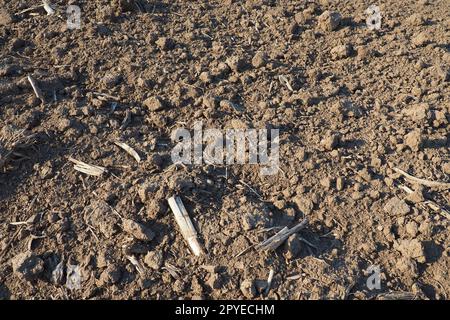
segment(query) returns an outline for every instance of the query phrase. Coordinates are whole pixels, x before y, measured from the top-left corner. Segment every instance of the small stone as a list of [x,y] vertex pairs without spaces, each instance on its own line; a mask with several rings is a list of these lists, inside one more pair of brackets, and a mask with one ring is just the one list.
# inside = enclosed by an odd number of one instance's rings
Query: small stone
[[417,129],[410,132],[406,135],[405,136],[404,140],[406,145],[407,146],[413,151],[418,151],[422,148],[423,144],[423,139],[421,131]]
[[222,286],[222,280],[219,274],[215,273],[211,273],[207,281],[206,282],[207,285],[209,286],[213,289],[220,289]]
[[240,285],[240,289],[242,293],[246,298],[251,299],[255,297],[257,293],[254,280],[246,279]]
[[249,64],[248,63],[244,58],[236,56],[231,56],[233,57],[229,57],[226,61],[226,64],[229,66],[232,71],[237,72],[239,73],[244,71],[248,68]]
[[300,30],[300,28],[296,21],[292,21],[288,26],[286,31],[288,35],[294,36],[299,34]]
[[442,165],[442,169],[445,174],[449,174],[450,176],[450,162],[447,162]]
[[142,203],[146,203],[148,201],[152,199],[152,194],[156,192],[157,191],[159,187],[157,183],[153,183],[147,182],[145,183],[144,183],[139,187],[138,192],[139,197]]
[[329,133],[321,142],[320,144],[326,149],[328,150],[332,150],[337,148],[340,142],[340,135],[336,133]]
[[296,196],[293,200],[294,202],[297,206],[300,211],[306,215],[312,214],[311,213],[314,207],[312,200],[303,196]]
[[336,188],[338,191],[342,191],[344,188],[345,181],[344,180],[342,177],[338,177],[336,180]]
[[206,71],[202,72],[199,76],[199,78],[203,83],[208,84],[212,82],[213,78],[210,72]]
[[153,231],[141,224],[134,221],[130,219],[123,219],[123,230],[131,235],[135,238],[139,240],[146,241],[150,241],[154,238],[155,234],[154,235]]
[[161,50],[165,51],[169,51],[175,48],[175,42],[170,38],[164,37],[160,37],[155,43]]
[[413,37],[412,40],[413,45],[420,47],[425,45],[429,43],[430,42],[429,35],[430,37],[430,33],[428,32],[421,32]]
[[100,285],[108,285],[115,284],[119,282],[122,276],[122,271],[120,267],[118,265],[114,264],[110,264],[102,273],[100,276]]
[[352,53],[353,52],[353,48],[352,45],[348,44],[344,44],[346,45],[339,45],[331,49],[330,53],[333,60],[337,60],[342,59],[349,57]]
[[31,281],[37,278],[44,270],[44,261],[39,257],[29,251],[18,254],[12,258],[11,262],[12,264],[14,274],[15,273],[20,277],[24,278],[26,280]]
[[285,245],[286,251],[286,257],[289,259],[293,259],[297,257],[301,250],[302,246],[300,239],[299,239],[297,234],[292,234],[287,240]]
[[342,18],[340,14],[337,12],[331,12],[327,10],[321,14],[318,19],[318,27],[323,31],[332,31],[336,30],[339,26],[341,22]]
[[333,180],[331,178],[327,177],[324,178],[320,180],[320,184],[326,189],[324,190],[330,190],[332,186]]
[[151,111],[158,111],[163,110],[166,106],[166,105],[164,101],[161,97],[157,96],[154,96],[149,98],[144,101],[144,105]]
[[405,229],[408,234],[412,237],[415,238],[418,233],[418,224],[414,221],[410,221],[405,225]]
[[400,216],[408,214],[411,210],[410,206],[403,200],[402,200],[397,197],[393,197],[385,204],[384,208],[383,208],[385,212]]
[[418,262],[421,263],[425,263],[426,259],[423,245],[419,240],[415,239],[410,240],[404,239],[394,243],[394,248],[400,252],[401,252],[403,256],[409,258],[414,259]]
[[116,86],[122,81],[122,77],[120,74],[116,73],[107,73],[101,80],[101,81],[106,88],[110,89]]
[[147,253],[144,259],[144,263],[149,267],[155,270],[159,270],[163,265],[164,259],[163,255],[161,251],[151,251]]
[[258,68],[264,67],[267,63],[267,54],[264,52],[259,51],[259,52],[256,53],[252,59],[252,63],[253,67]]
[[3,26],[7,26],[11,24],[12,22],[12,17],[10,13],[5,9],[1,8],[3,9],[0,9],[0,25]]

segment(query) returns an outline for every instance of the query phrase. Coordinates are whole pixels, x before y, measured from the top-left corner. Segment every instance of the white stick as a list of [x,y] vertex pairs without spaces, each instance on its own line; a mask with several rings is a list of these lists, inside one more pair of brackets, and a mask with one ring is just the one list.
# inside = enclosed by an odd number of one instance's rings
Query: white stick
[[184,205],[182,201],[177,195],[168,199],[169,206],[174,214],[175,219],[181,230],[181,234],[188,243],[194,255],[199,256],[203,253],[200,245],[197,238],[197,233],[195,229]]

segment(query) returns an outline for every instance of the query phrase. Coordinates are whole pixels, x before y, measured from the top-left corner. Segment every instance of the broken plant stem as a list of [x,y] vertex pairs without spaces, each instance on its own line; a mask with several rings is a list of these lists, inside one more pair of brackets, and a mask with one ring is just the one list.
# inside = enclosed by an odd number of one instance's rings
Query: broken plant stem
[[175,196],[168,199],[169,206],[174,214],[175,219],[181,230],[181,233],[184,239],[186,240],[194,255],[199,256],[203,253],[200,245],[197,238],[197,233],[194,227],[185,207],[180,197]]
[[449,189],[450,187],[450,183],[438,182],[428,180],[415,177],[400,169],[395,167],[393,170],[398,173],[402,175],[408,180],[412,182],[430,187],[436,187],[440,188]]
[[45,99],[41,90],[38,86],[34,78],[30,76],[27,77],[31,85],[37,98],[38,98],[44,103],[45,103]]

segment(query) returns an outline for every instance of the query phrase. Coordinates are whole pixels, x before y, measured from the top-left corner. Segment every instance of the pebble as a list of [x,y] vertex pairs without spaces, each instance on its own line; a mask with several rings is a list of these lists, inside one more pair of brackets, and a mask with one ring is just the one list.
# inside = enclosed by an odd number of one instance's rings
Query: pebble
[[340,14],[337,12],[331,12],[327,10],[326,10],[319,16],[318,21],[318,26],[320,30],[325,31],[333,31],[337,29],[340,26],[342,18]]
[[165,51],[169,51],[175,48],[175,43],[171,38],[165,37],[160,37],[155,43],[161,50]]
[[131,235],[135,238],[139,240],[146,241],[150,241],[154,238],[155,234],[154,235],[153,231],[141,224],[134,221],[130,219],[123,219],[123,230]]
[[409,213],[410,213],[411,209],[409,205],[403,200],[398,198],[399,197],[393,197],[385,204],[384,208],[383,208],[385,212],[393,214],[399,216],[405,215]]
[[26,280],[31,281],[37,278],[44,270],[44,261],[39,257],[29,251],[18,254],[12,258],[11,262],[12,264],[13,272],[22,278]]
[[151,269],[158,270],[163,266],[164,259],[163,255],[161,251],[149,251],[144,258],[144,262],[147,266],[151,268]]
[[166,105],[164,101],[161,97],[157,96],[154,96],[149,98],[144,101],[144,105],[151,111],[158,111],[163,110],[166,106]]
[[251,299],[255,297],[257,293],[254,280],[247,279],[243,281],[242,281],[240,285],[240,289],[245,298]]

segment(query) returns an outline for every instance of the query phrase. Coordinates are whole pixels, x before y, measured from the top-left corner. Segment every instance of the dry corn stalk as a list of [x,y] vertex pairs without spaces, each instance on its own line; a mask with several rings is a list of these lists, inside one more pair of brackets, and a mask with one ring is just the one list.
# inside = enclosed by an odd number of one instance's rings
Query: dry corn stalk
[[255,246],[256,249],[261,250],[274,250],[278,248],[289,236],[297,232],[305,227],[307,223],[307,219],[305,218],[304,220],[297,225],[290,229],[287,227],[285,227],[273,236]]
[[19,130],[14,128],[10,126],[5,126],[0,132],[0,170],[4,168],[14,155],[18,155],[18,150],[26,148],[32,145],[35,141],[36,134],[26,134],[26,130]]
[[47,15],[52,15],[56,12],[55,11],[51,6],[47,0],[43,0],[42,3],[43,1],[43,6],[45,10],[47,13]]
[[114,141],[115,144],[124,150],[130,155],[139,163],[141,160],[141,159],[139,155],[134,149],[125,143],[118,141]]
[[439,188],[450,189],[450,183],[432,181],[415,177],[402,170],[398,168],[394,167],[393,170],[398,173],[402,175],[408,180],[411,182],[430,187],[435,187]]
[[41,90],[38,86],[34,78],[30,76],[27,77],[31,85],[37,98],[39,98],[44,104],[45,100],[45,99]]
[[89,175],[96,176],[100,176],[104,173],[107,172],[107,169],[103,167],[94,165],[91,165],[75,159],[71,157],[70,156],[68,160],[74,163],[74,169]]
[[169,206],[174,214],[175,219],[181,230],[181,233],[185,240],[186,240],[194,255],[199,256],[203,253],[200,245],[197,238],[197,233],[194,227],[185,207],[182,201],[177,195],[168,199]]

